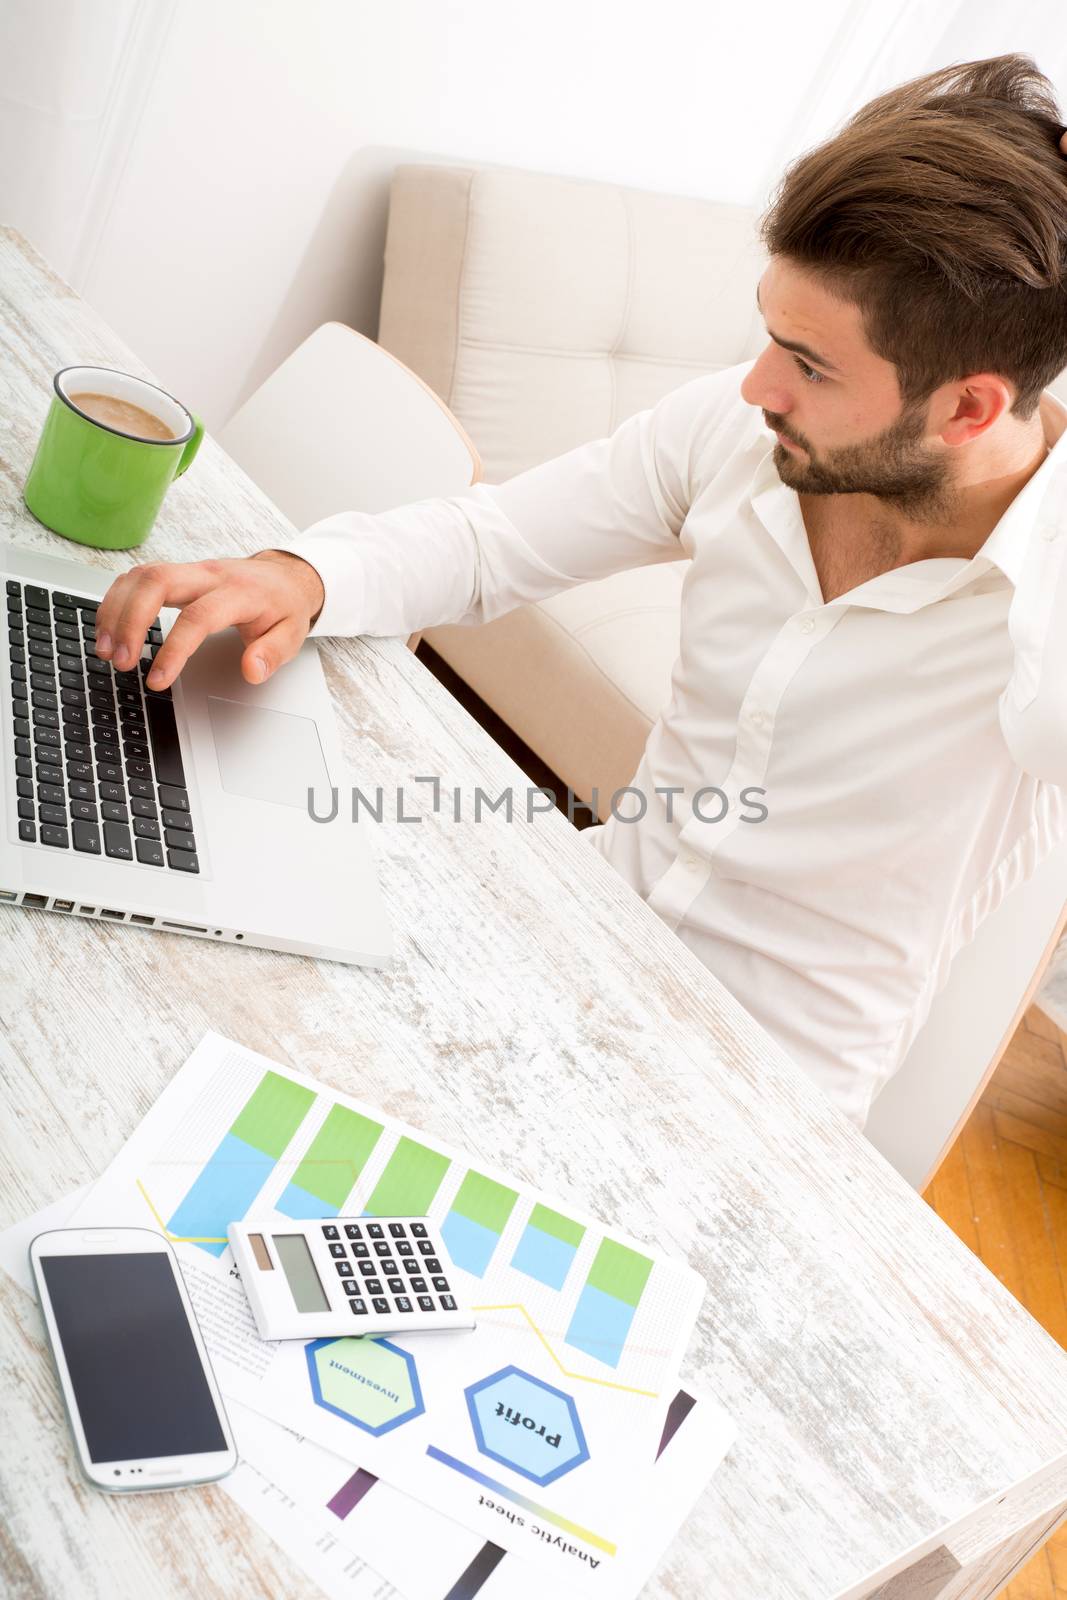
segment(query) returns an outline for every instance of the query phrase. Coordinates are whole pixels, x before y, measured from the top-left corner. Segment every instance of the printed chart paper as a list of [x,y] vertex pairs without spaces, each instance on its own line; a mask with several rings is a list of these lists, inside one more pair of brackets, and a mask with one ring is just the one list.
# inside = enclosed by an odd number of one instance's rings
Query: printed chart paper
[[[545,1600],[544,1570],[418,1503],[399,1490],[241,1406],[233,1406],[231,1416],[243,1458],[270,1481],[304,1522],[306,1537],[333,1538],[389,1578],[409,1600]],[[734,1425],[716,1401],[679,1389],[668,1408],[651,1478],[647,1541],[614,1566],[609,1594],[619,1600],[635,1596],[649,1577],[734,1438]],[[558,1581],[553,1588],[566,1595],[582,1592]]]
[[[656,1448],[704,1288],[694,1272],[479,1162],[477,1166],[415,1130],[211,1033],[204,1039],[76,1213],[77,1225],[142,1225],[164,1230],[175,1244],[223,1392],[360,1467],[584,1592],[612,1593],[612,1574],[643,1541]],[[265,1227],[337,1214],[425,1214],[440,1227],[460,1274],[460,1291],[479,1319],[476,1332],[373,1339],[344,1338],[268,1343],[259,1340],[225,1240],[228,1221],[253,1217]]]

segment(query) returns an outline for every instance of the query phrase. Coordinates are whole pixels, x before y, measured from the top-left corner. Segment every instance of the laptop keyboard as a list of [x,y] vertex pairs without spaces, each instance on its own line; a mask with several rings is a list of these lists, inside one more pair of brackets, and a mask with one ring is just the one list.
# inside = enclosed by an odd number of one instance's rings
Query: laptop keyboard
[[149,691],[144,680],[163,639],[158,617],[145,636],[146,651],[134,669],[121,673],[94,655],[96,599],[6,580],[6,612],[12,683],[19,838],[24,842],[192,874],[199,873],[194,827],[170,689]]

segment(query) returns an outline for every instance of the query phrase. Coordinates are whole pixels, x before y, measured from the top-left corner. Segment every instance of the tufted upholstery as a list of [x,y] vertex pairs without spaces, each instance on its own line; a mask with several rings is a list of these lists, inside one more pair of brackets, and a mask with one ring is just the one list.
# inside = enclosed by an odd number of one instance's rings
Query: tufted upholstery
[[[611,431],[624,419],[700,373],[756,355],[764,337],[754,298],[760,267],[751,210],[639,191],[608,184],[496,168],[409,165],[397,167],[392,188],[378,341],[416,371],[448,404],[477,444],[487,481],[496,482]],[[665,702],[678,645],[679,601],[684,562],[627,572],[519,610],[480,628],[434,628],[426,638],[492,708],[584,799],[598,789],[601,814],[633,773],[652,722]]]

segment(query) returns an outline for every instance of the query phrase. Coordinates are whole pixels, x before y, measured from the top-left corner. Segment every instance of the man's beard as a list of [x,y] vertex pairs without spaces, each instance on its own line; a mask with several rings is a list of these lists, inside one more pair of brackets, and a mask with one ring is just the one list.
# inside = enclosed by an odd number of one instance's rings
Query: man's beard
[[763,412],[767,426],[802,445],[806,453],[802,457],[779,442],[774,446],[773,461],[783,483],[800,493],[819,495],[866,493],[894,507],[915,521],[946,520],[955,499],[947,463],[932,456],[920,446],[925,432],[925,406],[906,409],[896,421],[880,433],[863,442],[825,451],[819,458],[805,440],[778,426],[775,414]]

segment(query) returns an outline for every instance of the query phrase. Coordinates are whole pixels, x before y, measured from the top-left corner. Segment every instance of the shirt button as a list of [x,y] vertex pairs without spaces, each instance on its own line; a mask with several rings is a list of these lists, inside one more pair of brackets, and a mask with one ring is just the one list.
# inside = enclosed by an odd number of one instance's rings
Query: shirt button
[[1054,541],[1058,536],[1060,530],[1054,523],[1046,523],[1041,530],[1041,536],[1045,541],[1050,542]]
[[759,710],[753,710],[750,714],[750,721],[753,726],[759,728],[763,727],[766,723],[768,719],[767,714]]
[[680,858],[684,866],[688,868],[696,868],[702,865],[702,858],[694,851],[687,849],[683,849],[681,853]]
[[814,619],[809,617],[803,619],[800,624],[801,631],[807,634],[813,633],[816,625]]

